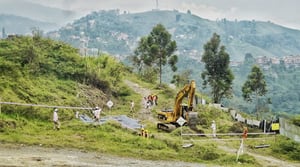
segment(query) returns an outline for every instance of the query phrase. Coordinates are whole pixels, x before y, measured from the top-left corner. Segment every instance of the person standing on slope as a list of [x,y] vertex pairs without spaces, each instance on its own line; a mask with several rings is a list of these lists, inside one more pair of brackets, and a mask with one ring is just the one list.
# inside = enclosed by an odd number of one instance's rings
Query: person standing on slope
[[214,120],[213,119],[211,127],[212,129],[212,135],[215,139],[216,137],[216,124]]
[[102,109],[97,106],[94,111],[93,113],[94,115],[95,122],[99,122],[100,118],[101,111]]
[[55,130],[59,130],[60,128],[60,124],[58,114],[58,110],[59,109],[55,108],[53,114],[54,129]]

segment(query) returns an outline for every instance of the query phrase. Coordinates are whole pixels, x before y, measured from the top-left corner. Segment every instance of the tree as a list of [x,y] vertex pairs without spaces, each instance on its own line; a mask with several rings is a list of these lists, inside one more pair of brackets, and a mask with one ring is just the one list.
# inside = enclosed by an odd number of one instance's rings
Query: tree
[[150,67],[158,69],[159,73],[159,82],[161,86],[162,74],[162,66],[164,66],[168,63],[171,67],[171,68],[174,73],[177,69],[176,64],[178,60],[177,56],[172,54],[176,51],[177,46],[176,42],[171,40],[171,36],[169,33],[162,24],[157,24],[152,30],[148,36],[142,37],[134,53],[134,56],[132,57],[132,61],[134,65],[138,70],[141,75],[142,71],[146,69],[148,67]]
[[[248,76],[246,81],[242,87],[242,95],[245,101],[251,102],[253,98],[257,99],[256,100],[256,110],[257,120],[258,118],[258,96],[264,96],[267,92],[266,86],[266,82],[264,78],[264,76],[261,70],[258,66],[254,65],[252,68],[251,72]],[[253,96],[254,94],[254,97]]]
[[213,101],[216,103],[220,103],[221,99],[225,97],[231,97],[232,95],[232,82],[234,78],[234,76],[230,68],[229,67],[230,58],[229,54],[225,52],[225,46],[220,46],[220,36],[215,33],[214,33],[211,39],[204,46],[204,52],[202,56],[202,60],[201,61],[205,63],[205,69],[202,73],[201,76],[203,80],[203,88],[205,89],[208,84],[209,84],[211,88],[211,92],[213,97]]
[[177,75],[174,75],[172,81],[171,79],[171,83],[172,83],[179,87],[182,86],[186,85],[185,84],[189,83],[190,77],[192,73],[192,71],[190,70],[186,70],[181,73]]

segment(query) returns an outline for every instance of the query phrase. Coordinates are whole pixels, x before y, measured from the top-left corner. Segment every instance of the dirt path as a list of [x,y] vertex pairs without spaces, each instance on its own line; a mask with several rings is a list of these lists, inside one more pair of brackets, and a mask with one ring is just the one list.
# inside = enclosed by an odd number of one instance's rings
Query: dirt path
[[[136,115],[136,118],[142,121],[145,120],[150,120],[152,122],[157,122],[157,120],[152,117],[151,114],[150,110],[145,108],[145,103],[144,99],[140,99],[142,100],[138,103],[141,105],[141,108]],[[132,82],[128,80],[123,81],[126,83],[128,87],[129,87],[137,93],[141,95],[142,97],[146,97],[151,94],[151,91],[147,89],[142,87],[136,83]]]
[[[247,149],[245,145],[244,147],[244,153],[248,153],[247,154],[252,156],[264,167],[300,167],[300,164],[297,164],[289,162],[275,158],[270,156],[262,155],[255,153],[253,153],[248,150]],[[218,148],[219,148],[227,152],[235,154],[237,153],[238,149],[230,148],[227,146],[225,146],[225,143],[221,141],[218,141]]]
[[193,163],[180,162],[172,161],[160,161],[144,160],[131,158],[119,157],[100,153],[92,152],[88,152],[72,149],[65,149],[45,148],[37,146],[28,146],[20,145],[6,144],[0,143],[0,166],[3,167],[54,167],[52,166],[61,167],[110,167],[115,166],[138,167],[151,167],[155,166],[174,167],[203,167],[204,165]]

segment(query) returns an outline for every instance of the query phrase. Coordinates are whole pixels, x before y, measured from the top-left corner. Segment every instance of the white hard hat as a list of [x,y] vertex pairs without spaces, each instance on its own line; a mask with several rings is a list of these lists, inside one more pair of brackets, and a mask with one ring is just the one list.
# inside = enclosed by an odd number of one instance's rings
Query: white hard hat
[[57,112],[58,110],[56,107],[54,111]]
[[94,108],[99,109],[99,107],[97,106]]

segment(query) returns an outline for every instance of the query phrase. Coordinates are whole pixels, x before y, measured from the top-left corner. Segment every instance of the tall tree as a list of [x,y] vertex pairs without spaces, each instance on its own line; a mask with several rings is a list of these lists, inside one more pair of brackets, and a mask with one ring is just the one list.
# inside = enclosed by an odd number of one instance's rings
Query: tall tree
[[202,60],[201,61],[205,63],[205,69],[202,73],[201,76],[203,80],[203,88],[205,89],[208,84],[209,84],[211,88],[211,92],[213,97],[213,101],[216,103],[220,103],[221,99],[225,97],[231,97],[232,95],[232,82],[234,78],[234,76],[230,68],[229,67],[230,58],[229,54],[225,52],[225,46],[220,46],[220,36],[215,33],[214,33],[211,39],[204,46],[204,52],[202,56]]
[[159,82],[161,86],[162,74],[162,66],[164,66],[168,63],[171,67],[172,71],[176,71],[177,69],[176,64],[178,60],[177,56],[173,54],[175,52],[177,47],[176,42],[171,40],[171,35],[165,28],[162,24],[157,24],[152,30],[148,36],[142,37],[134,53],[134,55],[132,59],[133,63],[141,74],[143,70],[150,66],[151,67],[158,69],[159,73]]
[[252,68],[251,72],[248,76],[247,79],[242,87],[242,95],[245,101],[251,102],[254,97],[256,100],[256,115],[258,120],[258,96],[264,96],[267,92],[267,88],[266,82],[264,78],[264,76],[261,70],[258,66],[254,65]]

